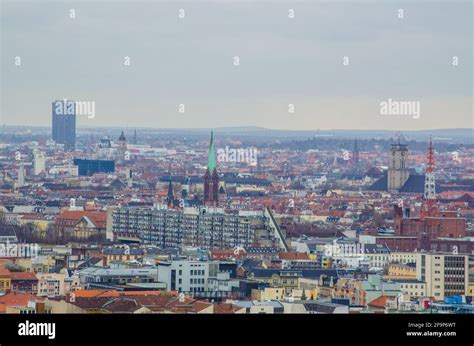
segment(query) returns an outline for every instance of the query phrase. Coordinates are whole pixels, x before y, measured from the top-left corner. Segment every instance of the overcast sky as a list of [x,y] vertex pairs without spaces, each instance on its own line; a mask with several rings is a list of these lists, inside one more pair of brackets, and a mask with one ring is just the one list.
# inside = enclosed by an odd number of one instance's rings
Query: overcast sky
[[[114,126],[170,128],[185,127],[259,126],[281,129],[389,129],[408,130],[442,128],[473,127],[473,1],[467,1],[245,1],[49,1],[1,0],[1,125],[51,125],[51,101],[62,98],[96,102],[95,119],[78,116],[78,126]],[[380,115],[380,102],[390,99],[397,101],[420,101],[421,113],[419,119],[406,115]],[[453,55],[459,58],[459,66],[452,66]],[[178,18],[179,9],[185,9],[185,19]],[[123,66],[126,55],[130,57],[131,66]],[[178,113],[179,104],[185,104],[185,113]],[[343,56],[349,57],[349,66],[343,66]],[[289,19],[289,9],[294,9],[295,19]],[[16,56],[21,57],[21,66],[14,65]],[[75,9],[76,19],[70,18],[70,9]],[[236,55],[240,60],[240,66],[233,66]],[[289,113],[289,104],[294,104],[294,113]],[[398,18],[399,9],[403,9],[403,19]]]

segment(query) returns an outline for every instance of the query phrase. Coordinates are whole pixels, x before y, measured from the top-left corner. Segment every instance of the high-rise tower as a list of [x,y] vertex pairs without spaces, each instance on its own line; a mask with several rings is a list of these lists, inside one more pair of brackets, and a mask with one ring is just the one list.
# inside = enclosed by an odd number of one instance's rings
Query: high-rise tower
[[52,138],[55,142],[59,144],[63,144],[66,151],[75,151],[76,135],[76,118],[75,101],[63,101],[59,100],[52,103]]
[[213,133],[211,130],[211,136],[208,154],[208,164],[204,178],[204,203],[207,205],[218,206],[218,199],[219,179],[217,171],[215,152],[215,149],[213,141]]

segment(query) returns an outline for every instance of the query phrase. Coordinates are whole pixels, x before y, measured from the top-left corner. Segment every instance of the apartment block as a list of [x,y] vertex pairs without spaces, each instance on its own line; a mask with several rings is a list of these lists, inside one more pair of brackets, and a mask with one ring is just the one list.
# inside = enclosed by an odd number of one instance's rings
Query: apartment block
[[437,300],[443,300],[447,297],[458,295],[465,295],[468,291],[469,280],[468,269],[468,256],[442,253],[420,253],[417,262],[417,279],[426,283],[426,292],[428,296],[432,296]]
[[264,215],[244,216],[224,213],[222,209],[216,208],[187,208],[180,210],[163,208],[153,209],[123,207],[115,209],[112,216],[114,238],[120,240],[135,241],[147,244],[151,244],[169,248],[173,247],[194,246],[209,249],[229,249],[237,246],[245,247],[257,244],[261,241],[271,241],[275,238],[271,229],[267,224],[268,220]]

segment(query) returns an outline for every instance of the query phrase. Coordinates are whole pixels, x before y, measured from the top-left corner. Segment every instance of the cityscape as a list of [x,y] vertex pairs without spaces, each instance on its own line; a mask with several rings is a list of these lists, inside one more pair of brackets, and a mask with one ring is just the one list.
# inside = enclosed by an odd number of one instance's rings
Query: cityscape
[[0,344],[139,344],[151,339],[153,343],[192,344],[315,344],[330,337],[332,344],[460,344],[473,345],[474,287],[474,112],[473,26],[474,6],[473,0],[429,1],[145,0],[78,0],[70,1],[0,0]]
[[391,136],[373,136],[357,132],[341,134],[336,131],[318,131],[308,138],[305,132],[295,133],[257,128],[197,130],[109,129],[76,129],[75,114],[56,114],[53,101],[50,128],[3,127],[0,137],[1,212],[0,309],[6,314],[77,313],[150,313],[269,314],[438,313],[473,314],[474,254],[474,141],[459,142],[468,131],[456,130],[455,140],[448,139],[443,131],[402,133],[393,131]]

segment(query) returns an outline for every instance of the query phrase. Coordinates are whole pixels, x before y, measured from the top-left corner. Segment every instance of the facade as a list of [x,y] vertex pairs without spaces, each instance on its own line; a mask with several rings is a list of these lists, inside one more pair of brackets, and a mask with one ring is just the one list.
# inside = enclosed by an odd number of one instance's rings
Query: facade
[[405,265],[409,263],[416,263],[418,255],[416,252],[391,252],[389,256],[389,259],[390,263],[394,263],[403,264]]
[[394,228],[395,228],[395,236],[417,236],[419,240],[418,247],[422,248],[424,244],[423,243],[440,237],[455,238],[462,238],[466,236],[466,219],[458,217],[456,211],[437,211],[435,215],[418,218],[413,218],[405,217],[401,207],[395,206]]
[[417,279],[426,283],[426,292],[428,296],[432,296],[437,300],[443,300],[447,297],[459,295],[464,295],[468,292],[469,278],[469,266],[468,262],[469,256],[465,255],[460,255],[437,253],[420,253],[417,262]]
[[74,151],[75,147],[76,137],[76,122],[75,105],[74,101],[69,101],[67,105],[63,105],[63,101],[58,101],[52,102],[52,138],[55,142],[59,144],[63,144],[66,151]]
[[174,260],[170,263],[162,262],[158,265],[158,280],[165,283],[168,290],[183,292],[183,293],[200,294],[204,295],[209,289],[209,278],[217,278],[219,267],[219,262],[213,262],[195,261],[187,260]]
[[363,281],[360,287],[362,296],[362,304],[365,305],[380,297],[385,296],[389,296],[394,297],[401,293],[401,288],[399,283],[388,280],[384,280],[381,275],[368,275],[368,279]]
[[86,289],[101,288],[113,288],[118,285],[137,284],[143,284],[158,283],[158,268],[113,268],[89,267],[79,271],[80,285]]
[[111,173],[115,171],[115,160],[100,160],[78,159],[74,159],[74,165],[78,167],[78,172],[79,176],[91,176],[97,173]]
[[95,239],[96,240],[105,239],[106,227],[106,221],[107,215],[105,211],[65,211],[56,217],[53,223],[55,233],[59,238],[70,239],[78,241],[89,240]]
[[364,253],[365,259],[369,261],[370,267],[377,268],[383,268],[388,265],[390,252],[389,248],[384,244],[364,244]]
[[289,293],[294,289],[299,288],[299,280],[303,278],[319,280],[321,276],[329,278],[333,278],[337,277],[337,270],[327,269],[304,269],[300,270],[296,269],[288,269],[284,270],[280,269],[276,269],[254,268],[249,274],[248,278],[258,281],[264,282],[274,287],[280,287],[285,288]]
[[392,278],[391,281],[395,282],[399,284],[400,284],[400,288],[401,292],[405,295],[407,295],[411,298],[418,298],[427,296],[426,287],[426,283],[423,282],[415,279],[398,279]]
[[384,277],[397,278],[415,279],[416,277],[416,267],[413,262],[411,265],[410,265],[395,263],[390,263],[388,267],[388,275]]
[[261,289],[253,289],[251,295],[251,300],[257,300],[261,301],[270,300],[277,300],[282,301],[286,298],[287,293],[286,289],[282,287],[265,287]]
[[362,281],[351,278],[339,278],[334,288],[334,298],[338,298],[349,299],[351,304],[356,305],[361,305],[365,304],[365,296],[361,289]]
[[232,297],[234,293],[240,286],[239,280],[232,278],[230,272],[218,272],[216,278],[208,278],[208,289],[210,296],[223,297]]
[[38,280],[35,273],[27,272],[11,272],[10,276],[11,280],[11,291],[20,293],[24,293],[37,294]]
[[2,268],[0,268],[0,292],[6,292],[10,290],[11,286],[11,274],[9,270]]
[[42,297],[55,298],[62,297],[69,294],[75,290],[80,288],[80,281],[79,277],[70,277],[66,274],[60,273],[43,273],[37,274],[38,282],[38,289],[37,296]]
[[196,246],[208,249],[232,249],[237,246],[246,247],[253,245],[256,241],[256,232],[267,233],[267,239],[272,236],[272,232],[268,230],[267,219],[263,216],[245,216],[226,214],[221,209],[211,208],[187,208],[180,210],[164,208],[155,209],[121,207],[114,209],[112,214],[113,224],[112,231],[116,240],[134,240],[142,243],[156,245],[162,247]]

